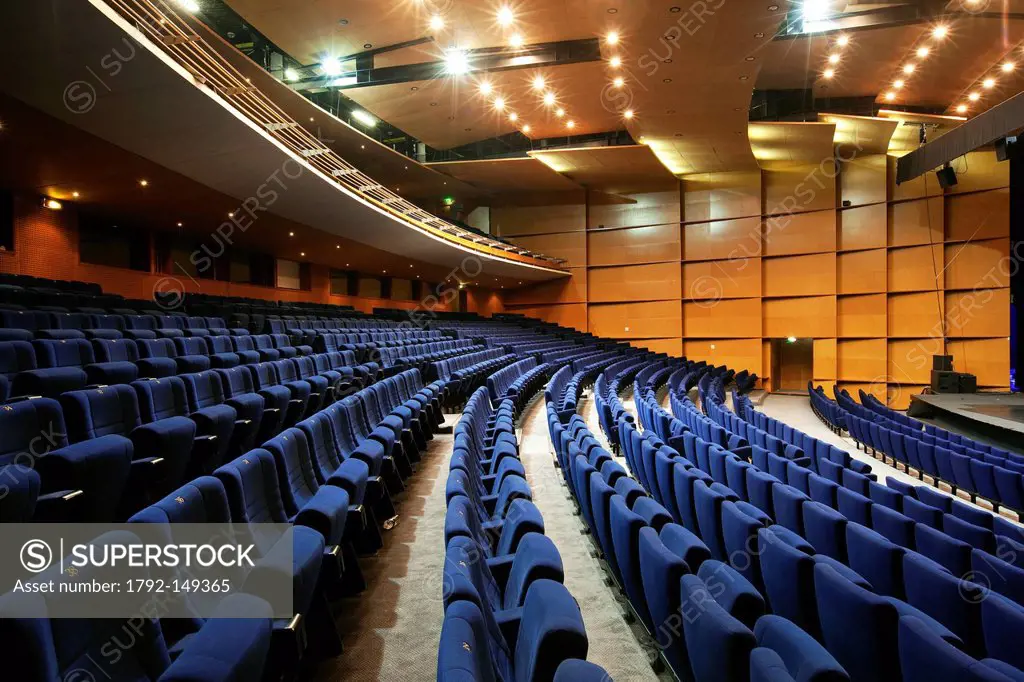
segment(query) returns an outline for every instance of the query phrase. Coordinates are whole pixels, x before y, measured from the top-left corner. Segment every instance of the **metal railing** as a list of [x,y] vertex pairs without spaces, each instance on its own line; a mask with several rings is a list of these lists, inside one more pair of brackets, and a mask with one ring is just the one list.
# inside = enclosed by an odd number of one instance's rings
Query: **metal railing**
[[486,254],[487,250],[500,252],[493,255],[516,262],[544,267],[556,267],[566,261],[533,253],[526,249],[469,232],[430,213],[391,191],[348,162],[303,127],[239,72],[195,31],[168,2],[161,0],[102,0],[111,8],[171,57],[191,75],[196,85],[207,88],[225,103],[245,116],[302,160],[347,189],[361,196],[414,228]]

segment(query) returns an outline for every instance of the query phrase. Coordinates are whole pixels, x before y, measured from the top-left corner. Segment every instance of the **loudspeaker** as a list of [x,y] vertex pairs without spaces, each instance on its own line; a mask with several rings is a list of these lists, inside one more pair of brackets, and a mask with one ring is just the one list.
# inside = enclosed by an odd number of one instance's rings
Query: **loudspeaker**
[[941,393],[959,393],[959,379],[957,373],[949,371],[943,371],[933,370],[931,374],[931,387],[932,393],[940,394]]
[[953,357],[950,355],[933,355],[933,370],[950,372],[948,371],[953,371]]
[[998,139],[995,143],[995,149],[997,161],[1003,162],[1008,160],[1018,151],[1017,146],[1017,137],[1012,136]]
[[958,389],[959,393],[977,393],[977,380],[975,375],[964,373],[958,373],[959,384]]
[[940,187],[945,188],[952,187],[958,183],[955,171],[952,167],[948,165],[935,172],[940,186]]

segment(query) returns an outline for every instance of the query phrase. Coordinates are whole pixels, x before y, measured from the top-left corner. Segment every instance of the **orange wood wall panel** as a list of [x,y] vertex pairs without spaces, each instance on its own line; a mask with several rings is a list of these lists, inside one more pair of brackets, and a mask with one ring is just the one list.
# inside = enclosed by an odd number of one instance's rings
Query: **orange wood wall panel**
[[790,168],[764,171],[763,176],[765,215],[809,211],[834,209],[836,205],[836,179],[837,173],[830,162],[819,164],[800,164]]
[[[941,339],[926,338],[922,339],[904,339],[896,340],[890,339],[888,343],[888,372],[891,382],[912,385],[921,385],[930,384],[932,363],[931,355],[936,354],[937,348],[941,343]],[[941,354],[941,348],[937,351]]]
[[575,231],[583,231],[586,227],[586,203],[539,206],[492,206],[490,227],[493,233],[501,237]]
[[766,376],[767,372],[763,370],[761,341],[757,339],[731,339],[697,340],[683,339],[683,354],[688,358],[697,361],[703,360],[716,365],[727,365],[731,367],[743,367],[761,376]]
[[949,193],[956,194],[1008,187],[1009,183],[1009,163],[997,161],[994,150],[972,152],[955,161],[951,164],[956,172],[958,183],[949,189]]
[[975,193],[948,196],[945,201],[946,223],[946,241],[957,241],[980,240],[994,238],[1004,238],[1009,236],[1009,188]]
[[682,263],[682,295],[684,299],[695,300],[718,300],[724,298],[734,298],[755,297],[761,295],[762,275],[762,260],[758,258],[742,258],[731,260]]
[[845,294],[879,293],[886,292],[887,266],[887,252],[885,248],[881,249],[840,253],[837,258],[838,278],[838,293]]
[[865,381],[871,383],[879,382],[883,384],[887,383],[887,342],[885,338],[874,339],[840,340],[837,345],[839,381]]
[[764,259],[762,264],[763,276],[763,295],[775,297],[782,296],[802,296],[832,294],[836,293],[837,267],[837,258],[835,253],[821,254]]
[[681,338],[674,338],[672,339],[649,339],[629,340],[628,342],[631,346],[639,348],[645,348],[654,353],[665,353],[673,357],[681,357],[683,354],[682,347],[683,343]]
[[526,316],[572,328],[581,331],[587,331],[587,314],[585,304],[572,304],[528,306],[515,306],[506,304],[507,312]]
[[834,381],[837,377],[838,368],[837,361],[837,339],[814,339],[813,344],[813,372],[815,380],[830,380]]
[[627,204],[591,204],[589,215],[589,228],[646,226],[679,223],[681,218],[680,191],[676,189],[671,191],[624,195],[637,203]]
[[913,338],[942,337],[943,321],[943,293],[923,292],[922,293],[890,294],[888,300],[888,336],[898,338]]
[[564,277],[514,289],[506,295],[506,301],[512,305],[565,303],[585,303],[587,299],[587,268],[570,268],[570,277]]
[[683,336],[687,338],[761,338],[760,316],[761,312],[761,299],[727,299],[712,301],[684,302],[683,307]]
[[591,231],[586,235],[589,261],[590,266],[613,265],[656,262],[678,261],[680,257],[680,226],[676,224],[664,225],[616,230]]
[[741,219],[689,224],[683,225],[683,261],[736,259],[761,255],[761,218],[745,218]]
[[887,400],[888,388],[887,384],[882,381],[874,382],[863,382],[839,381],[837,384],[839,388],[847,391],[856,401],[860,402],[859,391],[863,390],[866,393],[872,394],[881,401]]
[[872,338],[885,337],[887,333],[887,298],[885,293],[877,294],[850,296],[843,296],[838,298],[838,309],[837,332],[839,337],[852,338]]
[[572,267],[587,266],[586,249],[586,235],[582,232],[574,232],[572,233],[562,233],[538,235],[529,235],[510,237],[509,241],[531,251],[556,258],[563,258],[568,261],[567,265]]
[[909,408],[913,396],[923,393],[930,385],[914,385],[890,384],[888,388],[887,395],[888,404],[894,409],[905,410]]
[[763,301],[763,333],[765,338],[786,338],[790,336],[801,338],[827,338],[836,336],[836,298],[832,296],[768,299]]
[[887,197],[887,156],[883,154],[863,154],[851,158],[851,154],[845,154],[850,161],[840,162],[839,188],[840,202],[849,201],[851,206],[861,206],[867,204],[885,203]]
[[589,331],[595,335],[619,339],[633,339],[681,337],[681,303],[677,301],[593,304],[589,305]]
[[943,241],[944,229],[944,200],[940,197],[932,198],[893,204],[889,206],[889,246],[905,246],[940,243]]
[[885,203],[867,206],[838,210],[839,250],[849,250],[883,248],[887,246],[888,232],[887,221],[888,209]]
[[1010,276],[1015,266],[1010,259],[1010,243],[1008,238],[952,244],[945,245],[945,285],[947,290],[971,290],[979,288],[1005,287],[1010,285]]
[[970,373],[976,375],[979,387],[1006,387],[1009,382],[1009,341],[1006,337],[995,339],[981,339],[950,341],[949,352],[954,357],[954,368],[958,371]]
[[687,176],[682,182],[683,190],[683,220],[687,222],[722,220],[761,215],[761,171],[745,172],[713,173]]
[[1010,321],[1006,313],[1010,308],[1010,288],[1002,289],[982,289],[965,292],[947,292],[945,296],[946,318],[946,338],[981,337],[1010,337]]
[[930,245],[895,249],[888,250],[888,291],[893,292],[926,291],[942,290],[944,277],[943,244]]
[[831,252],[836,251],[836,210],[828,210],[809,213],[783,215],[766,218],[763,225],[763,254],[769,256]]
[[679,299],[681,295],[681,272],[678,263],[666,263],[589,269],[588,288],[590,302],[611,302]]
[[893,157],[887,157],[888,167],[887,177],[888,187],[888,198],[893,201],[899,201],[911,199],[918,199],[943,195],[943,191],[938,182],[934,173],[926,173],[911,180],[897,185],[895,181],[897,159]]

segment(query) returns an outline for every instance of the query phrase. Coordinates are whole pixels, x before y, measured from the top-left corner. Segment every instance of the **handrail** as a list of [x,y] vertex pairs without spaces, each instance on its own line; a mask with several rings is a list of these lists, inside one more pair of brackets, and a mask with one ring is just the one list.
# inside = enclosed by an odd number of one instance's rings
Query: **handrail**
[[545,268],[558,267],[564,260],[533,253],[526,249],[475,234],[437,217],[391,191],[349,163],[298,123],[239,72],[213,48],[164,0],[92,0],[103,2],[150,39],[191,75],[197,85],[204,86],[228,105],[260,126],[262,130],[293,153],[341,186],[372,202],[376,206],[416,228],[442,239],[480,252],[499,251],[498,257]]

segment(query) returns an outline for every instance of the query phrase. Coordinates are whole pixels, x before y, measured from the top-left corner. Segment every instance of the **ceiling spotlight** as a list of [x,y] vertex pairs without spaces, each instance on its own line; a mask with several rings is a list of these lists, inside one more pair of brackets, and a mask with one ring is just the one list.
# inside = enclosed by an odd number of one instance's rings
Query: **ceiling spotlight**
[[485,81],[480,83],[479,88],[479,93],[486,96],[490,95],[493,90],[493,87],[490,82]]
[[528,124],[524,124],[522,127],[522,132],[525,133],[529,133],[532,127]]
[[431,30],[438,31],[443,29],[445,25],[444,18],[440,15],[435,14],[430,18],[429,22],[429,26]]
[[622,63],[622,58],[618,56],[614,56],[610,58],[609,63],[612,68],[617,68],[621,67]]
[[324,74],[328,76],[336,76],[342,74],[342,66],[340,61],[334,57],[327,57],[321,62],[320,67]]
[[575,127],[576,123],[572,120],[570,120],[566,122],[566,127],[570,129],[576,128]]
[[837,40],[837,45],[841,47],[846,47],[849,43],[849,37],[846,35],[840,35]]
[[377,123],[377,119],[367,112],[362,110],[352,110],[352,117],[357,121],[368,127],[374,127]]
[[905,81],[901,79],[897,79],[897,80],[893,82],[893,86],[895,89],[899,89],[903,87],[905,85]]
[[558,117],[563,117],[565,114],[565,110],[561,108],[558,108],[554,114]]
[[619,35],[617,31],[612,31],[607,34],[606,39],[607,44],[612,45],[617,45],[619,42]]
[[513,122],[517,121],[518,119],[518,114],[512,111],[509,115],[509,120]]
[[183,223],[181,222],[177,222],[176,225],[178,227],[182,227],[183,225]]
[[961,104],[956,107],[956,112],[960,114],[963,114],[967,112],[968,107],[964,104]]
[[543,99],[543,103],[548,106],[554,105],[556,101],[556,97],[554,93],[549,91],[544,94]]
[[917,57],[922,59],[928,56],[930,52],[929,48],[925,47],[919,47],[916,52]]
[[991,78],[987,78],[982,83],[983,87],[987,89],[991,89],[996,83],[995,79]]
[[493,105],[496,110],[500,111],[504,110],[506,104],[504,98],[498,97],[494,100]]
[[971,101],[978,101],[980,98],[980,94],[976,92],[972,92],[968,95],[968,99]]
[[72,197],[75,198],[79,198],[80,195],[79,192],[75,191],[72,193]]
[[60,201],[48,198],[44,198],[42,204],[44,208],[51,210],[61,210],[63,207]]
[[512,35],[509,40],[510,47],[517,49],[522,47],[524,43],[524,39],[521,34],[516,34]]
[[305,257],[305,252],[300,252],[300,257]]
[[823,78],[827,79],[831,79],[834,76],[835,72],[833,69],[829,68],[823,71]]
[[452,48],[445,53],[445,69],[448,74],[456,76],[466,74],[469,70],[469,60],[467,54],[462,49],[456,48]]
[[295,69],[291,68],[286,68],[284,72],[284,79],[287,81],[294,81],[299,79],[299,74]]
[[497,20],[500,26],[509,26],[513,23],[515,18],[513,10],[507,5],[500,8],[497,13]]
[[543,76],[538,74],[533,78],[532,83],[533,88],[537,90],[543,90],[546,84],[546,82]]
[[294,232],[289,232],[289,237],[294,237]]
[[932,31],[932,36],[937,39],[941,39],[945,38],[948,34],[948,27],[944,25],[937,25]]
[[1001,67],[1002,71],[1007,73],[1012,72],[1015,68],[1015,64],[1012,62],[1004,62]]
[[840,60],[840,55],[836,53],[832,54],[828,57],[828,62],[832,64],[837,64]]
[[142,187],[147,187],[149,183],[148,184],[148,180],[143,179],[139,181],[139,185]]
[[910,74],[914,72],[916,68],[916,65],[912,63],[907,63],[903,68],[903,72],[907,74]]
[[894,101],[896,96],[895,93],[890,91],[885,94],[885,97],[886,101]]
[[632,119],[635,115],[633,110],[631,109],[627,109],[627,110],[623,112],[623,117],[628,120],[628,119]]
[[618,88],[620,88],[624,86],[624,78],[620,77],[616,77],[613,81],[614,86]]

